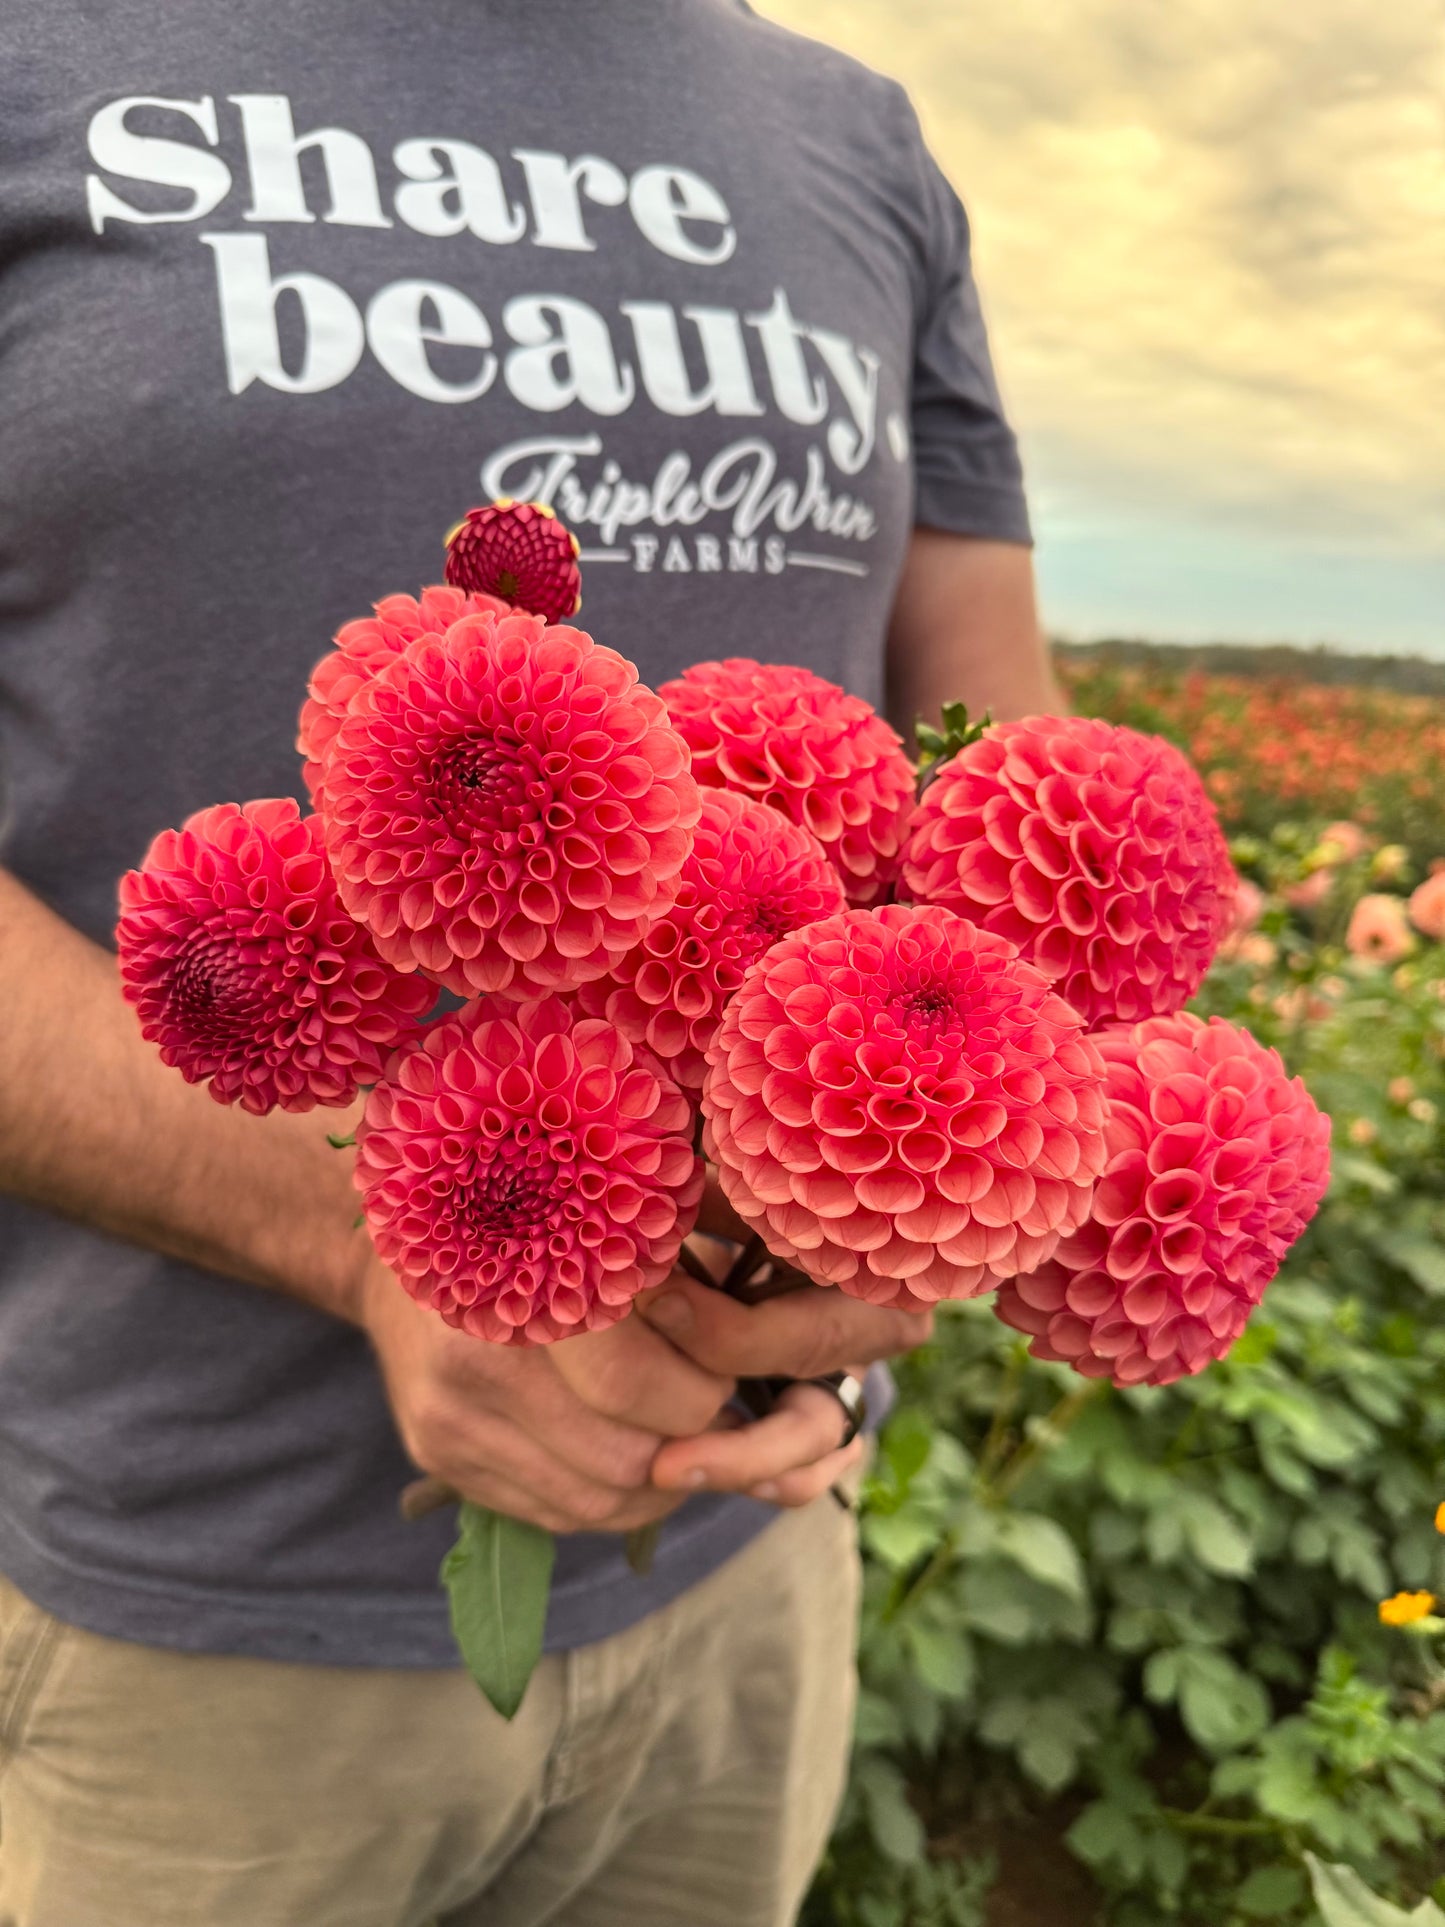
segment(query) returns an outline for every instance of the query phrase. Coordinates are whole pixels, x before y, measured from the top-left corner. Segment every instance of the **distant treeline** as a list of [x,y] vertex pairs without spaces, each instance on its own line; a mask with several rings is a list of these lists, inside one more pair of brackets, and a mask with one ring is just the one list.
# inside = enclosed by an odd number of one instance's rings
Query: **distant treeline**
[[1089,643],[1055,641],[1054,648],[1064,659],[1108,665],[1185,673],[1193,671],[1266,680],[1290,680],[1319,684],[1378,687],[1405,694],[1445,696],[1445,665],[1419,657],[1350,654],[1326,647],[1305,648],[1281,644],[1247,645],[1225,643],[1194,645],[1159,644],[1141,640],[1107,639]]

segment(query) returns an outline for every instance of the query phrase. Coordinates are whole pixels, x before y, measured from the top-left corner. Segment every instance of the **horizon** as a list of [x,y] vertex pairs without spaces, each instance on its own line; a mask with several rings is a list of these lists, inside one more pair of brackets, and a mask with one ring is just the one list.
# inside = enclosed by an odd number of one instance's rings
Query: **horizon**
[[1278,642],[1445,661],[1445,251],[1445,157],[1439,147],[1438,96],[1445,91],[1445,21],[1431,0],[1400,0],[1387,11],[1358,0],[1322,0],[1306,17],[1262,11],[1249,0],[1192,0],[1163,12],[1140,0],[1018,0],[960,10],[923,0],[763,0],[779,23],[840,47],[908,86],[934,153],[965,201],[1000,383],[1021,441],[1030,491],[1044,627],[1086,640],[1109,634],[1177,644]]

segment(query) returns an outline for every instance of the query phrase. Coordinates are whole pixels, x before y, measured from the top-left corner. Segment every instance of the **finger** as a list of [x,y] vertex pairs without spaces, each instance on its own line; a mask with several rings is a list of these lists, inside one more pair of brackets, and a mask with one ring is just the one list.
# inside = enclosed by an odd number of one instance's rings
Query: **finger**
[[[464,1426],[491,1415],[531,1441],[535,1448],[584,1477],[622,1489],[646,1488],[660,1435],[601,1415],[577,1396],[556,1368],[557,1345],[528,1349],[491,1347],[468,1339],[468,1351],[453,1360],[447,1397],[429,1433],[431,1454],[457,1449],[451,1434],[460,1419]],[[516,1349],[520,1355],[513,1370],[498,1376],[491,1359],[476,1361],[477,1377],[470,1374],[475,1354]]]
[[[577,1468],[552,1449],[550,1440],[537,1438],[509,1417],[460,1407],[452,1412],[443,1437],[424,1460],[424,1468],[479,1504],[494,1504],[490,1495],[502,1483],[528,1494],[534,1506],[564,1520],[563,1530],[610,1529],[624,1508],[653,1491],[648,1473],[658,1441],[646,1434],[633,1435],[645,1445],[634,1476],[625,1480],[609,1478],[600,1468]],[[526,1517],[515,1505],[498,1505]]]
[[663,1520],[685,1502],[685,1494],[662,1492],[655,1488],[633,1493],[609,1493],[606,1504],[600,1502],[577,1509],[548,1502],[529,1487],[491,1471],[462,1487],[461,1496],[480,1506],[532,1523],[556,1535],[582,1531],[623,1533]]
[[787,1474],[776,1480],[765,1481],[751,1489],[750,1497],[793,1509],[811,1503],[849,1474],[862,1460],[867,1442],[861,1437],[809,1466]]
[[831,1287],[804,1287],[754,1305],[746,1305],[675,1273],[668,1283],[638,1299],[633,1311],[704,1369],[728,1378],[782,1375],[799,1378],[819,1376],[857,1362],[870,1362],[916,1348],[931,1336],[932,1316],[872,1306]]
[[653,1464],[653,1483],[665,1489],[746,1491],[814,1463],[838,1450],[849,1422],[837,1399],[820,1387],[801,1385],[787,1389],[770,1415],[731,1432],[715,1432],[662,1445]]
[[704,1370],[645,1321],[630,1317],[603,1331],[583,1334],[552,1346],[549,1355],[554,1368],[574,1394],[593,1411],[648,1432],[674,1438],[690,1436],[706,1429],[734,1392],[732,1377]]

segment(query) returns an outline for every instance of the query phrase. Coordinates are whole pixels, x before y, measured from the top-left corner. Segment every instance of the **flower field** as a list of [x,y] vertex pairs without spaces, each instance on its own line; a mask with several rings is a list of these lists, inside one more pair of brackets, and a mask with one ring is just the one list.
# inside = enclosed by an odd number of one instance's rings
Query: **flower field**
[[1404,843],[1421,864],[1440,853],[1445,832],[1445,700],[1377,688],[1177,671],[1165,666],[1121,667],[1099,659],[1064,656],[1058,667],[1074,708],[1166,736],[1189,751],[1230,830],[1267,833],[1283,815],[1320,822],[1349,817],[1385,841]]
[[846,1808],[805,1919],[813,1927],[1180,1927],[1441,1927],[1445,1889],[1445,1484],[1445,876],[1430,865],[1445,854],[1445,703],[1365,689],[1255,683],[1073,662],[1064,668],[1074,708],[1167,734],[1200,761],[1246,882],[1238,927],[1190,1008],[1241,1023],[1280,1053],[1334,1120],[1333,1181],[1326,1201],[1226,1361],[1171,1385],[1118,1388],[1029,1355],[1029,1340],[974,1303],[940,1307],[938,1342],[901,1369],[902,1397],[865,1494],[866,1601],[857,1753]]

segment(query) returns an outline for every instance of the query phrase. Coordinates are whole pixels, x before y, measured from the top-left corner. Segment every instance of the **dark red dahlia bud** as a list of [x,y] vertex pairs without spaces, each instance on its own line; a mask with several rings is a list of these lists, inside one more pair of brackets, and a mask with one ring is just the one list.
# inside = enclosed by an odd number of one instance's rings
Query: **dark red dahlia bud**
[[501,498],[490,505],[471,509],[448,537],[445,573],[447,583],[467,591],[496,595],[519,608],[554,623],[567,621],[581,609],[581,584],[578,542],[546,505]]

